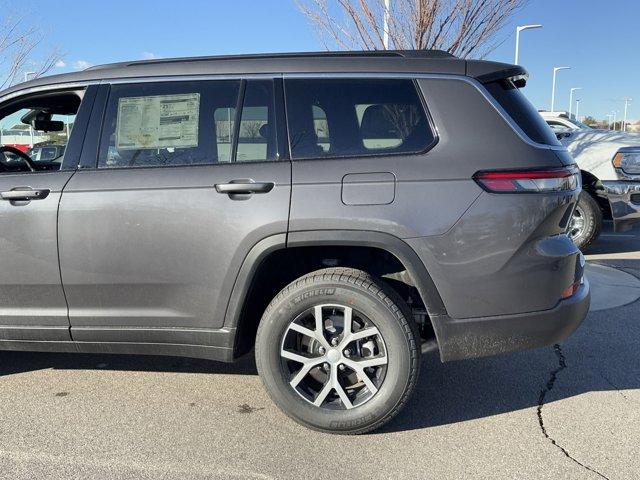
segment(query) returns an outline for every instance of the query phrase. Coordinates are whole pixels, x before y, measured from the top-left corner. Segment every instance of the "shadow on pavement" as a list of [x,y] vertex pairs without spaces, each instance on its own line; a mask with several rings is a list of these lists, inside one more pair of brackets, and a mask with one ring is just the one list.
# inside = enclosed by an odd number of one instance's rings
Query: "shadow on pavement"
[[605,221],[603,227],[602,234],[594,244],[586,251],[586,255],[596,255],[619,254],[638,252],[640,249],[640,230],[636,229],[617,234],[613,232],[613,225],[611,221]]
[[45,369],[86,370],[136,371],[217,374],[248,375],[257,375],[255,363],[251,354],[245,356],[236,362],[231,364],[200,359],[173,357],[92,354],[24,352],[0,351],[0,376],[10,375],[25,372]]

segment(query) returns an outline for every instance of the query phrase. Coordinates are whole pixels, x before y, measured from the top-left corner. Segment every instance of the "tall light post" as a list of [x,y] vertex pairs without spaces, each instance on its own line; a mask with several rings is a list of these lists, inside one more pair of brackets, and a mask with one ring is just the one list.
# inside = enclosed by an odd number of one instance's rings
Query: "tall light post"
[[623,100],[625,101],[624,108],[623,126],[622,131],[626,131],[627,118],[628,108],[629,103],[633,100],[632,99],[627,97]]
[[389,50],[389,30],[388,32],[389,26],[390,4],[390,0],[385,0],[384,9],[384,14],[383,37],[383,45],[385,50]]
[[554,67],[553,70],[552,92],[551,101],[551,112],[556,111],[554,110],[555,104],[555,100],[556,80],[557,72],[563,70],[570,69],[570,67]]
[[607,118],[607,129],[611,129],[611,122],[613,115],[611,114],[607,114],[605,115]]
[[574,87],[570,89],[570,93],[569,110],[569,118],[571,118],[573,101],[573,97],[574,91],[582,89],[582,87]]
[[612,113],[613,117],[613,129],[615,132],[616,128],[616,123],[617,111],[614,110]]
[[514,62],[517,65],[519,61],[519,47],[520,33],[525,30],[529,29],[533,29],[540,28],[543,26],[539,24],[531,24],[533,25],[529,25],[517,26],[516,31],[515,59]]
[[581,100],[582,99],[576,99],[576,109],[575,118],[578,122],[579,120],[579,116],[578,118],[579,112],[579,108]]

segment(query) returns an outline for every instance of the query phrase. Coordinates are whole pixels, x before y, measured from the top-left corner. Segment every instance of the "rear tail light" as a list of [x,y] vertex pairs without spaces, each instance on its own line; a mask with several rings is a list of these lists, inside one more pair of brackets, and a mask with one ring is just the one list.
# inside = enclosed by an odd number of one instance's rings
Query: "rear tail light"
[[476,173],[473,178],[484,190],[494,193],[537,193],[570,191],[579,189],[581,185],[579,170],[574,166],[534,170],[514,170],[484,171]]

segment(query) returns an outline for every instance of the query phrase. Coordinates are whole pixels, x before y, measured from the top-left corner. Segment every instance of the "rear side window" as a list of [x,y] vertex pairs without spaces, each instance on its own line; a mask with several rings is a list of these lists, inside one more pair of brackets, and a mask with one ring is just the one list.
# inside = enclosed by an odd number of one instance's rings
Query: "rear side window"
[[294,79],[285,81],[286,98],[291,154],[294,159],[374,155],[406,154],[423,152],[435,143],[435,135],[431,129],[424,107],[412,80],[378,79]]
[[[97,168],[110,168],[174,166],[225,163],[236,161],[263,161],[276,159],[275,123],[272,81],[222,81],[144,83],[112,86],[105,114]],[[240,101],[240,115],[235,114]]]
[[510,80],[500,80],[502,81],[493,82],[486,84],[485,87],[488,91],[509,115],[512,119],[532,141],[552,146],[559,146],[560,144],[552,131],[544,120],[520,90]]

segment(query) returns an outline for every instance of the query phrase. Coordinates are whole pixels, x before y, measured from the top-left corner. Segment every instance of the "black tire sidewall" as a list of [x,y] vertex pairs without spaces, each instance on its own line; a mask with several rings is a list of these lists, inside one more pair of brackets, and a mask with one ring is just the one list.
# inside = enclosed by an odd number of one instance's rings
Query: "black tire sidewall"
[[576,246],[582,250],[586,249],[596,240],[600,233],[602,225],[602,214],[596,201],[591,196],[589,193],[583,191],[580,195],[578,202],[578,204],[584,213],[585,227],[579,236],[573,239]]
[[[411,342],[390,306],[379,297],[363,291],[354,286],[333,282],[316,281],[311,284],[292,290],[268,309],[262,320],[256,342],[256,361],[259,373],[267,390],[275,403],[284,411],[297,421],[313,428],[325,431],[347,431],[364,430],[380,421],[400,403],[411,380]],[[330,410],[317,407],[300,397],[287,382],[288,375],[283,369],[280,352],[283,337],[290,322],[306,310],[318,304],[336,304],[350,306],[370,319],[380,331],[386,347],[388,360],[386,376],[377,393],[364,404],[349,410]]]

